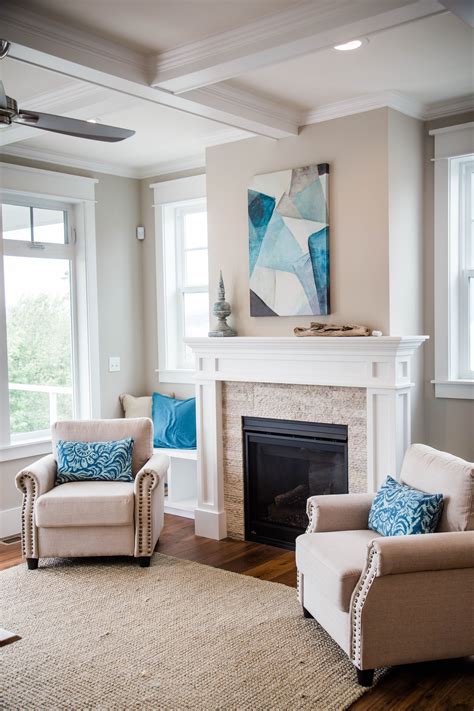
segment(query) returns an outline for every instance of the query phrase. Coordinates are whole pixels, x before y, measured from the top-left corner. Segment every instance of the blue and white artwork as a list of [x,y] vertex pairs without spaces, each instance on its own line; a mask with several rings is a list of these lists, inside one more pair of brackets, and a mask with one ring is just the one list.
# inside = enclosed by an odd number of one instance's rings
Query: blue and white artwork
[[278,316],[325,315],[329,313],[329,233],[328,192],[329,164],[321,164],[255,176],[248,191],[249,242],[250,304],[251,316]]

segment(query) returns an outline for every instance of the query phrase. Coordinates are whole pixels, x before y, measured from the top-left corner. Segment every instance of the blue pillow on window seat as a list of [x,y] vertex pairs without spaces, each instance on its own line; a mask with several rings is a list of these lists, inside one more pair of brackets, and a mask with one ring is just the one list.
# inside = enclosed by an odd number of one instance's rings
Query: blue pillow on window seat
[[443,507],[443,494],[429,494],[398,482],[388,475],[385,481],[374,498],[369,514],[368,524],[370,529],[375,531],[384,536],[393,536],[431,533],[435,532]]
[[196,398],[191,398],[184,400],[179,400],[154,392],[152,398],[152,416],[154,431],[154,447],[161,448],[184,449],[196,449]]

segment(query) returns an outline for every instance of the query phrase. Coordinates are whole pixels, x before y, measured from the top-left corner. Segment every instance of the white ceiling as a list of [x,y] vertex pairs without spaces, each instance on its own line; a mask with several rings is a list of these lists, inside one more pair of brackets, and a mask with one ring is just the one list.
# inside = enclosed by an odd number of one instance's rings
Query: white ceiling
[[302,109],[310,110],[324,104],[380,91],[399,91],[423,103],[432,103],[472,93],[474,88],[473,31],[457,17],[449,13],[428,18],[369,36],[369,43],[354,51],[344,52],[328,49],[252,72],[240,77],[238,85]]
[[50,17],[61,19],[99,34],[107,38],[118,40],[129,48],[151,53],[160,52],[222,32],[299,4],[302,0],[20,0],[19,4],[31,9],[40,10]]
[[[326,48],[262,68],[245,71],[230,81],[215,84],[211,89],[217,92],[236,88],[252,92],[256,101],[268,99],[273,101],[273,111],[279,108],[298,111],[304,124],[304,116],[335,103],[387,92],[402,93],[406,99],[425,106],[474,94],[473,32],[469,27],[452,14],[445,12],[368,35],[369,42],[355,52],[340,52]],[[86,83],[24,61],[8,58],[0,62],[0,76],[4,82],[7,94],[17,99],[20,107],[86,119],[94,118],[106,123],[136,130],[136,135],[120,143],[110,144],[57,135],[19,126],[1,130],[0,141],[8,142],[5,153],[80,166],[90,164],[107,172],[140,177],[202,165],[206,146],[250,136],[249,132],[120,92]],[[163,51],[252,21],[278,11],[301,7],[297,0],[132,0],[20,0],[30,9],[40,9],[42,14],[70,22],[73,30],[78,24],[130,48],[144,52]],[[320,4],[330,6],[330,0],[314,0]],[[387,6],[393,0],[382,0]]]

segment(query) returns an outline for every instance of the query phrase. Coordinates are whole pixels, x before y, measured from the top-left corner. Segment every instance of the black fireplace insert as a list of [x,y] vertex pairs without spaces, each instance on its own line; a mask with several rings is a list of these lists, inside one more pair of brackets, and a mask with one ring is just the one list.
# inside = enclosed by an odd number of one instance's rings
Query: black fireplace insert
[[310,496],[321,494],[339,494],[348,492],[348,426],[342,425],[282,420],[269,418],[243,417],[245,521],[245,539],[293,549],[296,537],[305,531],[307,526],[306,503]]

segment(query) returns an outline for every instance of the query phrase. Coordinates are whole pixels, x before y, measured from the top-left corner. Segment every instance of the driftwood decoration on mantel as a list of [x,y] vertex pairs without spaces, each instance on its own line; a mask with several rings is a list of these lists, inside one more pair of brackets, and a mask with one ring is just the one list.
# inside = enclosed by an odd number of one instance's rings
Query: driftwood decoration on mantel
[[310,327],[294,327],[294,334],[299,337],[313,337],[317,336],[321,337],[336,336],[360,336],[370,336],[371,332],[369,328],[365,326],[349,324],[343,325],[315,322],[311,322]]

